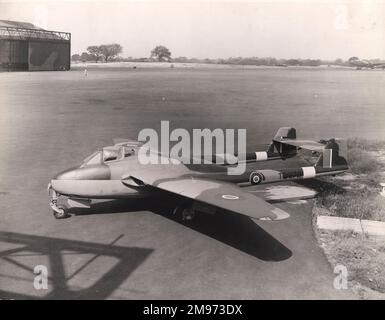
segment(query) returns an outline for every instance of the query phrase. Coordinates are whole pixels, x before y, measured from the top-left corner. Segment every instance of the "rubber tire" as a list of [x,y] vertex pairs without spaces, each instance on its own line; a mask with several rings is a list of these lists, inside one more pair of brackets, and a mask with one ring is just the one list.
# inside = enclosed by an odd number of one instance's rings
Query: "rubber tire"
[[[195,213],[193,209],[191,207],[187,207],[183,209],[182,212],[182,219],[184,223],[188,223],[192,221],[195,217]],[[183,219],[183,217],[185,213],[186,212],[190,211],[191,209],[191,219]]]
[[176,221],[184,225],[187,225],[191,223],[194,219],[189,220],[185,219],[183,219],[183,211],[187,209],[188,206],[186,205],[179,205],[175,207],[173,211],[173,215]]
[[53,214],[56,219],[65,219],[70,217],[70,216],[67,211],[67,208],[60,206],[58,208],[63,210],[63,213],[60,213],[54,210],[53,209]]
[[263,178],[262,174],[258,172],[252,172],[250,175],[249,182],[254,185],[260,184],[262,182]]

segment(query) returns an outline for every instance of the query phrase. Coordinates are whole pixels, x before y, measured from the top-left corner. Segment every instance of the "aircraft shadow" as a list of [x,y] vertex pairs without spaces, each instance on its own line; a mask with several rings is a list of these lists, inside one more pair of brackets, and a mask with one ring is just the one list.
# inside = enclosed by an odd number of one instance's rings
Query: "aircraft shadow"
[[149,211],[174,221],[232,247],[264,261],[280,261],[288,259],[292,256],[292,251],[285,246],[270,234],[247,217],[235,214],[220,212],[214,215],[198,213],[195,219],[188,223],[183,223],[175,218],[172,214],[173,209],[176,204],[175,199],[153,198],[149,204],[148,199],[138,199],[134,201],[114,200],[96,203],[91,206],[91,209],[72,208],[70,212],[76,215],[91,214],[109,214],[121,212]]
[[307,179],[305,180],[299,180],[295,181],[295,183],[314,190],[320,195],[324,193],[338,193],[338,194],[342,193],[346,193],[346,190],[339,186],[330,182],[318,179]]
[[[292,251],[285,246],[270,234],[247,217],[222,212],[215,215],[199,214],[196,220],[186,226],[192,229],[250,255],[261,260],[268,261],[282,261],[292,257]],[[173,217],[166,216],[173,220]]]
[[[20,293],[12,292],[6,290],[0,287],[0,298],[7,299],[106,299],[128,278],[133,271],[141,265],[154,250],[147,248],[114,246],[114,243],[125,235],[121,235],[110,244],[103,244],[63,239],[9,232],[0,232],[0,241],[17,245],[17,248],[0,251],[0,261],[3,260],[14,265],[15,270],[19,268],[31,273],[31,284],[27,284],[30,287],[34,278],[33,270],[30,265],[20,262],[20,257],[31,255],[42,256],[47,256],[50,265],[49,280],[49,284],[50,292],[41,298]],[[75,290],[67,284],[69,281],[92,263],[97,264],[99,260],[95,261],[99,257],[113,257],[117,262],[105,273],[101,272],[99,279],[88,287]],[[65,274],[65,269],[64,256],[68,254],[79,256],[86,254],[92,256],[74,272],[70,275]],[[14,275],[1,274],[1,277],[5,277],[14,278]],[[21,279],[25,281],[28,279]]]

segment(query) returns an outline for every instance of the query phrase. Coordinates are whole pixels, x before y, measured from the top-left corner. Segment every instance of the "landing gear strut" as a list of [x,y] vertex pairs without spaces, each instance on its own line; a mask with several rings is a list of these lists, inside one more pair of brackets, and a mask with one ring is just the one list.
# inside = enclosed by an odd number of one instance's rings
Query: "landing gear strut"
[[174,210],[173,209],[173,214],[177,219],[183,221],[181,222],[186,223],[192,221],[195,217],[195,211],[191,205],[189,204],[183,204],[176,206]]
[[64,219],[70,217],[69,212],[68,214],[67,208],[61,205],[58,205],[58,201],[60,194],[58,194],[52,187],[50,183],[48,186],[48,191],[51,196],[50,205],[51,209],[52,207],[54,217],[57,219]]

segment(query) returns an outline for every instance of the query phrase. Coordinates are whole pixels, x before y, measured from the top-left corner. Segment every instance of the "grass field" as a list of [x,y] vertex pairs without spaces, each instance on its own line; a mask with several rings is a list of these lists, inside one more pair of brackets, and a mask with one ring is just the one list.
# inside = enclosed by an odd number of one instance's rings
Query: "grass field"
[[[380,193],[380,187],[379,183],[384,181],[385,162],[383,156],[384,145],[383,141],[354,138],[348,140],[348,156],[351,172],[344,176],[334,177],[325,177],[324,181],[328,182],[331,188],[323,188],[316,200],[313,209],[314,220],[319,215],[330,215],[350,218],[385,221],[385,199]],[[352,232],[329,230],[316,230],[318,226],[314,225],[319,243],[323,248],[328,259],[333,267],[339,264],[346,266],[348,271],[348,277],[360,297],[364,299],[384,299],[385,295],[384,268],[385,251],[383,238],[364,234],[356,234]]]
[[[312,69],[217,69],[173,69],[149,68],[143,69],[115,68],[90,68],[86,78],[81,70],[66,72],[0,73],[0,137],[4,156],[13,155],[13,143],[22,135],[27,142],[45,145],[64,143],[71,145],[75,153],[89,152],[97,146],[108,144],[115,137],[136,137],[139,130],[146,127],[159,128],[160,120],[171,120],[171,127],[196,128],[246,128],[249,145],[268,142],[280,126],[296,126],[299,136],[314,137],[359,137],[385,139],[385,108],[384,73],[380,70],[371,71]],[[84,135],[92,135],[94,143],[86,147],[80,146]],[[59,141],[50,139],[50,134],[54,130],[63,133]]]
[[385,198],[380,195],[381,188],[380,183],[385,181],[385,161],[383,154],[385,147],[382,141],[354,138],[348,140],[348,152],[349,174],[335,177],[325,177],[321,180],[328,183],[330,187],[321,188],[316,204],[327,209],[330,215],[353,218],[362,219],[385,221]]
[[382,239],[370,238],[364,235],[346,231],[330,231],[320,230],[318,233],[319,240],[325,252],[333,267],[339,264],[342,264],[347,267],[349,281],[351,281],[361,298],[368,299],[385,299],[385,271],[383,267],[385,260],[385,247]]

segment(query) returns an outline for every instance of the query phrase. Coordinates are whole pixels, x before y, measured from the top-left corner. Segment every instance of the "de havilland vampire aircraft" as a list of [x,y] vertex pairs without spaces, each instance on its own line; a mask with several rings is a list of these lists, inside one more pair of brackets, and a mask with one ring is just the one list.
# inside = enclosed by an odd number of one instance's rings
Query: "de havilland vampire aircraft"
[[250,153],[243,155],[232,155],[240,161],[250,162],[259,161],[282,160],[297,156],[297,151],[301,149],[309,150],[319,156],[316,163],[312,166],[274,170],[270,169],[247,171],[241,175],[228,175],[226,168],[227,163],[215,160],[207,166],[217,169],[209,172],[195,169],[191,166],[180,161],[175,161],[169,164],[141,164],[138,158],[138,150],[143,144],[137,141],[119,140],[112,146],[105,147],[89,156],[78,166],[62,172],[55,176],[48,185],[49,194],[51,198],[50,203],[55,218],[60,219],[68,217],[69,213],[67,208],[59,205],[58,201],[61,196],[66,197],[70,207],[90,207],[92,199],[130,199],[134,201],[139,197],[172,196],[180,200],[173,212],[183,220],[192,220],[195,212],[214,213],[219,209],[247,216],[253,219],[281,220],[290,217],[287,213],[262,199],[244,190],[241,186],[245,184],[253,185],[291,180],[314,178],[325,175],[334,175],[345,172],[348,168],[346,157],[346,149],[342,139],[335,139],[315,141],[296,139],[296,129],[288,127],[282,127],[278,131],[266,151]]

